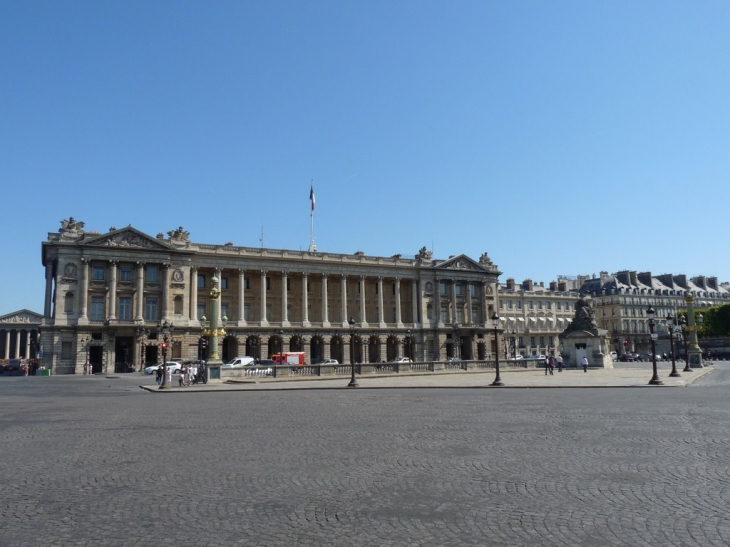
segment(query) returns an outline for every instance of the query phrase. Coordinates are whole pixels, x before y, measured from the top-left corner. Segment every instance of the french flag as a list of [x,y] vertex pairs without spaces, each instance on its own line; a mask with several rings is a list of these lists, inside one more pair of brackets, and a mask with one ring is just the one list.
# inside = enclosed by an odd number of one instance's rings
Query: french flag
[[311,185],[310,188],[310,193],[309,197],[311,202],[311,211],[314,211],[315,209],[315,196],[313,188],[313,185]]

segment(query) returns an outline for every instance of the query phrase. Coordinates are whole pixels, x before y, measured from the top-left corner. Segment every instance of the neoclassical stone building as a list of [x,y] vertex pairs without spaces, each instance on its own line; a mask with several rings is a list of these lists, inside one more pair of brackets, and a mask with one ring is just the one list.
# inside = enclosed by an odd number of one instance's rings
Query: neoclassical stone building
[[[495,311],[499,272],[485,252],[478,261],[463,255],[437,261],[424,247],[413,258],[368,256],[361,252],[342,254],[193,243],[182,227],[154,237],[130,227],[104,233],[84,231],[84,223],[69,219],[42,244],[42,260],[47,274],[42,338],[44,364],[53,366],[54,373],[82,373],[85,362],[93,365],[95,371],[118,371],[159,360],[157,332],[160,321],[174,323],[172,358],[195,359],[201,355],[200,341],[213,303],[217,303],[226,333],[218,350],[224,360],[243,355],[265,358],[280,351],[304,351],[308,363],[333,358],[343,362],[379,362],[406,355],[416,360],[441,360],[455,355],[464,359],[488,358],[494,352],[493,328],[488,320]],[[210,299],[211,279],[218,278],[221,298]]]
[[0,317],[0,360],[17,359],[37,359],[39,330],[44,317],[27,309],[23,309]]

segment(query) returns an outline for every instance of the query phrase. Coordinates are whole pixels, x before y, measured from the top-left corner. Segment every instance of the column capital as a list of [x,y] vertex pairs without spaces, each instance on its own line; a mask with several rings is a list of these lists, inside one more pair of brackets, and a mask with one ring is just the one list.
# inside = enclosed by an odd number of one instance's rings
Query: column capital
[[288,271],[281,271],[282,278],[283,277],[288,277]]
[[109,259],[108,261],[110,265],[115,266],[119,263],[119,260],[115,259]]
[[238,268],[238,272],[240,276],[241,275],[245,274],[246,269],[244,268]]
[[90,259],[85,257],[82,257],[80,260],[82,264],[87,265],[90,261]]
[[301,276],[302,275],[305,278],[307,278],[309,274],[308,272],[302,272]]
[[268,272],[267,270],[260,270],[260,272],[261,276],[265,276]]
[[328,274],[326,273],[322,273],[321,276],[322,274],[322,279],[325,280],[328,278]]

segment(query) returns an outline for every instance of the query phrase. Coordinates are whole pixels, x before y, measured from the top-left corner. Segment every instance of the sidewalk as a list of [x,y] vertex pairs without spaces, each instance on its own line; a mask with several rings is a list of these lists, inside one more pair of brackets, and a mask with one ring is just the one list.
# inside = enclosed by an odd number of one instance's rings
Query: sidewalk
[[[358,376],[357,381],[360,389],[447,388],[488,388],[493,389],[516,388],[605,388],[628,387],[684,387],[715,370],[712,365],[685,373],[678,367],[681,377],[670,378],[671,363],[657,363],[659,377],[664,382],[664,386],[650,386],[649,381],[652,377],[652,364],[642,363],[628,367],[622,366],[612,369],[591,369],[585,374],[582,369],[569,369],[546,376],[543,369],[504,370],[499,374],[504,385],[500,388],[490,386],[495,377],[494,371],[484,372],[404,373],[398,374]],[[168,391],[159,391],[153,377],[139,388],[158,393],[176,393],[313,389],[346,389],[351,377],[337,376],[324,379],[320,377],[306,377],[291,379],[255,378],[182,387],[175,386]]]

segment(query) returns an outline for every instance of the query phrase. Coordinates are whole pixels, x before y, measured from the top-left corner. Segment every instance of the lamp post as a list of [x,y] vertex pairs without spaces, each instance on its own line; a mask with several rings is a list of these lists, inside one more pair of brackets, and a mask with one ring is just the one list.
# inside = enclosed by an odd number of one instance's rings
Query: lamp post
[[84,367],[84,374],[88,374],[89,372],[89,349],[90,339],[88,336],[82,339],[81,338],[81,343],[84,344],[86,355]]
[[666,317],[670,341],[670,349],[672,364],[672,370],[669,376],[672,377],[677,377],[681,376],[676,369],[676,364],[674,344],[674,334],[677,327],[675,323],[675,318],[671,313]]
[[167,355],[167,351],[172,331],[174,330],[174,325],[166,320],[158,325],[159,330],[163,337],[162,347],[163,361],[163,376],[162,381],[159,387],[160,390],[171,390],[170,382],[168,378]]
[[136,339],[140,347],[140,371],[144,371],[145,359],[145,348],[146,346],[144,342],[149,335],[150,331],[143,327],[138,327],[136,330]]
[[491,318],[494,329],[495,341],[495,349],[496,347],[495,355],[496,359],[495,363],[496,373],[495,379],[491,385],[492,386],[499,387],[504,385],[502,381],[501,382],[499,363],[499,338],[498,340],[500,322],[500,318],[495,311]]
[[653,372],[653,376],[649,383],[651,385],[663,385],[663,383],[658,377],[656,361],[655,342],[657,336],[654,332],[655,320],[654,322],[655,311],[651,306],[647,309],[646,314],[648,318],[648,322],[650,331],[652,354]]
[[408,350],[408,358],[410,358],[412,362],[414,360],[412,352],[412,345],[411,330],[407,328],[406,335],[406,342]]
[[[689,366],[693,366],[697,368],[703,368],[702,355],[698,342],[697,333],[697,327],[695,319],[694,306],[694,297],[688,290],[685,294],[685,300],[687,304],[687,325],[686,329],[688,336],[685,341],[688,346],[687,353]],[[702,322],[702,317],[700,313],[697,317],[698,322]]]
[[513,353],[513,358],[515,358],[516,360],[517,354],[517,335],[516,330],[513,329],[512,333]]
[[[206,365],[207,376],[208,380],[220,380],[220,367],[222,362],[218,352],[218,339],[226,334],[221,325],[221,319],[219,315],[219,303],[220,291],[218,287],[219,280],[215,275],[211,279],[212,288],[209,293],[210,298],[211,318],[207,329],[203,327],[203,336],[208,337],[209,349],[209,353]],[[206,318],[200,318],[204,321]]]
[[354,318],[351,317],[348,322],[350,329],[351,335],[350,342],[350,349],[351,357],[350,355],[351,367],[351,379],[347,387],[354,388],[359,387],[355,375],[354,351],[355,337],[355,323]]
[[682,372],[693,372],[690,366],[688,355],[688,343],[687,328],[686,317],[682,316],[679,322],[679,327],[681,331],[682,338],[684,350],[685,366]]
[[[457,360],[461,361],[461,348],[460,329],[459,331],[460,323],[454,323],[453,328],[454,329],[453,336],[453,350],[454,356]],[[497,346],[496,350],[498,353],[499,349]]]

